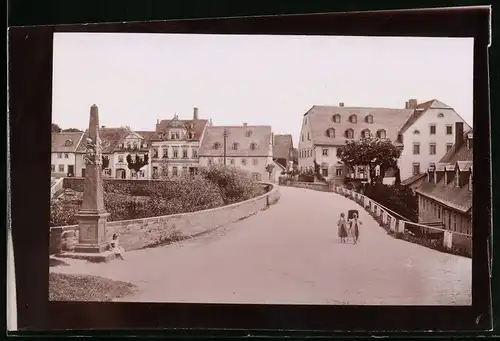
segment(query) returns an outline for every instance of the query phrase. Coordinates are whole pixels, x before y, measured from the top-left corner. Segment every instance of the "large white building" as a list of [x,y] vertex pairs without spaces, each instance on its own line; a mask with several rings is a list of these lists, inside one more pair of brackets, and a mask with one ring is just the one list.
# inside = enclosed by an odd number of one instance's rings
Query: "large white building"
[[184,173],[195,174],[197,173],[199,162],[199,157],[198,150],[206,128],[209,123],[207,119],[199,119],[198,114],[198,108],[194,108],[193,113],[193,118],[189,120],[180,120],[177,114],[171,120],[164,120],[157,122],[156,129],[151,138],[151,173],[153,178],[160,176],[177,176]]
[[441,158],[454,141],[454,122],[464,122],[465,128],[471,129],[454,109],[437,100],[433,100],[420,104],[414,98],[405,103],[404,109],[353,107],[345,107],[342,102],[337,106],[314,106],[304,114],[298,148],[298,159],[299,169],[313,168],[315,160],[320,166],[323,177],[342,181],[347,177],[368,180],[369,175],[367,170],[363,167],[355,167],[354,173],[347,174],[347,170],[337,157],[337,149],[345,145],[346,141],[359,139],[365,136],[373,136],[383,139],[387,138],[403,148],[401,156],[398,163],[402,180],[425,171],[427,167]]
[[52,132],[51,141],[51,176],[56,177],[77,176],[78,150],[81,145],[86,143],[82,143],[84,135],[84,132]]
[[[275,164],[273,160],[273,137],[271,126],[255,125],[249,125],[245,124],[241,126],[211,126],[207,127],[200,146],[199,156],[200,166],[206,166],[214,163],[219,164],[224,164],[224,149],[226,156],[226,165],[234,166],[249,172],[254,180],[263,181],[268,181],[274,179],[274,172],[282,172],[282,168]],[[270,177],[266,167],[272,163],[274,167]]]

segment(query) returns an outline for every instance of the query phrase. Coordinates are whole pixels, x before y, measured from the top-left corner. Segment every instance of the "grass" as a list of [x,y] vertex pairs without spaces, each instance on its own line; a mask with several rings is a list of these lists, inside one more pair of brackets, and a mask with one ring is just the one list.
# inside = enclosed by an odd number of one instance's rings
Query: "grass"
[[55,273],[49,273],[49,301],[98,301],[102,302],[111,301],[115,298],[126,296],[134,292],[136,288],[133,284],[119,281],[115,281],[101,277],[84,275],[71,275]]

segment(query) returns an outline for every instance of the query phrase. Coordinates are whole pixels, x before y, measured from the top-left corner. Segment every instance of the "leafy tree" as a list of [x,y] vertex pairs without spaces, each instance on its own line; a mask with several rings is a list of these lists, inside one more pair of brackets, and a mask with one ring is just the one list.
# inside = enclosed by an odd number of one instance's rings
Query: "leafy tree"
[[82,132],[82,131],[76,128],[67,128],[69,129],[64,129],[61,131],[66,132]]
[[390,140],[369,137],[354,141],[348,141],[344,147],[337,149],[337,156],[347,167],[352,169],[355,166],[368,166],[369,170],[371,184],[373,185],[377,180],[375,172],[376,167],[379,166],[380,170],[380,179],[384,179],[386,170],[390,168],[394,169],[396,173],[396,183],[398,180],[399,171],[397,162],[401,154],[401,149],[393,145]]
[[140,171],[141,168],[148,164],[149,159],[148,158],[148,154],[145,154],[143,158],[141,159],[138,154],[135,155],[135,159],[134,161],[132,157],[129,153],[126,158],[129,170],[134,170],[136,173]]
[[61,129],[57,124],[53,123],[51,125],[51,132],[61,132]]
[[266,170],[269,174],[269,180],[271,180],[271,175],[275,167],[275,165],[273,164],[267,164],[265,168]]

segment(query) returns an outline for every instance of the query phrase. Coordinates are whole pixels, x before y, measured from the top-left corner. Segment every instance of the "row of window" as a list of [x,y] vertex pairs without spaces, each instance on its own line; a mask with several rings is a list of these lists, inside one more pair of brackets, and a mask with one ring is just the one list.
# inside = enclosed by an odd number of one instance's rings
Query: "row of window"
[[[165,134],[161,133],[159,135],[159,139],[167,139],[169,138],[171,140],[181,140],[182,136],[179,132],[173,132],[169,134]],[[190,139],[194,139],[195,137],[195,136],[194,132],[188,132],[187,134],[187,138]]]
[[[387,138],[386,130],[382,129],[381,129],[377,131],[375,137],[383,139]],[[334,138],[336,137],[336,133],[334,128],[328,128],[325,133],[327,137]],[[349,138],[354,138],[354,131],[351,127],[350,129],[347,129],[344,133],[344,137]],[[370,130],[369,129],[365,129],[360,132],[362,133],[361,134],[362,138],[367,138],[372,136],[372,134]],[[308,134],[308,138],[309,140],[309,136]]]
[[[63,164],[59,164],[57,169],[58,169],[59,174],[60,173],[64,173],[65,171],[65,165]],[[56,165],[52,164],[51,167],[51,172],[56,172]]]
[[[198,173],[198,169],[195,167],[183,167],[173,166],[172,169],[172,174],[170,175],[177,176],[181,174],[188,174],[188,172],[191,174],[196,174]],[[159,167],[155,166],[151,169],[153,170],[153,176],[159,175],[158,174],[158,168]]]
[[[431,142],[430,144],[429,142],[429,155],[436,155],[437,151],[436,143],[435,142]],[[419,142],[414,142],[413,145],[413,155],[421,155],[420,144]],[[452,148],[453,144],[451,143],[446,143],[446,153]]]
[[[125,148],[130,149],[137,149],[139,148],[139,144],[136,142],[127,142],[126,144],[122,143],[119,144],[119,148],[121,149]],[[148,144],[144,142],[144,143],[141,144],[141,148],[148,148]]]
[[303,149],[299,150],[299,158],[305,158],[312,157],[313,155],[313,150],[311,149]]
[[[58,159],[62,159],[63,157],[63,153],[57,153],[57,157]],[[64,158],[67,159],[69,158],[69,153],[64,153]]]
[[[120,163],[124,163],[126,159],[124,155],[118,155],[118,162]],[[132,162],[136,162],[136,155],[131,155]],[[143,161],[143,156],[139,156],[139,160]]]
[[[179,149],[174,147],[173,149],[172,147],[172,158],[177,159],[175,158],[179,158]],[[191,158],[195,159],[198,158],[198,151],[196,148],[192,148],[191,157]],[[188,148],[183,148],[182,151],[182,158],[184,159],[189,158],[188,153]],[[159,158],[159,153],[158,149],[153,149],[152,157],[155,158]],[[163,153],[162,158],[169,158],[169,153],[168,149],[163,149]]]
[[441,221],[446,229],[457,232],[471,234],[471,224],[467,217],[463,217],[459,214],[445,208],[438,203],[432,200],[422,196],[419,196],[419,210],[420,216],[424,218],[424,220],[430,220],[426,217],[430,214],[433,218]]
[[[328,166],[326,166],[321,168],[321,175],[324,177],[328,177],[329,175],[329,171]],[[342,176],[343,172],[342,173],[342,168],[336,168],[335,171],[335,176],[340,177]],[[307,167],[301,166],[300,169],[302,171],[311,170],[315,169],[311,166],[312,167]]]
[[[453,133],[453,125],[449,124],[445,126],[445,134],[448,135],[452,135]],[[437,130],[436,129],[436,124],[430,124],[429,127],[429,134],[431,135],[435,135]],[[415,135],[420,135],[420,131],[417,129],[413,131],[414,136]]]
[[[208,158],[208,162],[210,165],[216,163],[222,164],[224,163],[224,159],[223,158],[217,159]],[[227,162],[232,165],[235,165],[236,163],[235,159],[229,158],[227,158]],[[255,158],[251,160],[253,165],[258,165],[259,163],[259,159]],[[246,165],[248,164],[248,160],[244,158],[241,159],[241,163],[242,165]]]
[[[212,149],[217,150],[223,147],[223,145],[219,142],[215,142]],[[233,151],[234,150],[239,150],[240,148],[240,144],[236,142],[234,142],[231,147]],[[252,142],[251,144],[250,142],[250,149],[253,150],[253,151],[257,149],[257,143]]]

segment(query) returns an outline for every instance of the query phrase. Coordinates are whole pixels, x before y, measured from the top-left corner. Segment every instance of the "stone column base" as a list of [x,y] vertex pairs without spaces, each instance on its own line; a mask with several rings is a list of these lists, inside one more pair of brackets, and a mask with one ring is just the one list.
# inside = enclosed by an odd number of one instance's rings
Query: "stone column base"
[[98,244],[82,244],[78,243],[74,248],[74,252],[79,253],[101,253],[109,250],[109,243],[105,242]]
[[57,255],[57,257],[62,258],[66,258],[86,260],[90,262],[98,263],[109,262],[115,259],[116,258],[114,253],[110,251],[103,251],[105,252],[95,253],[73,252],[66,252],[59,255]]

